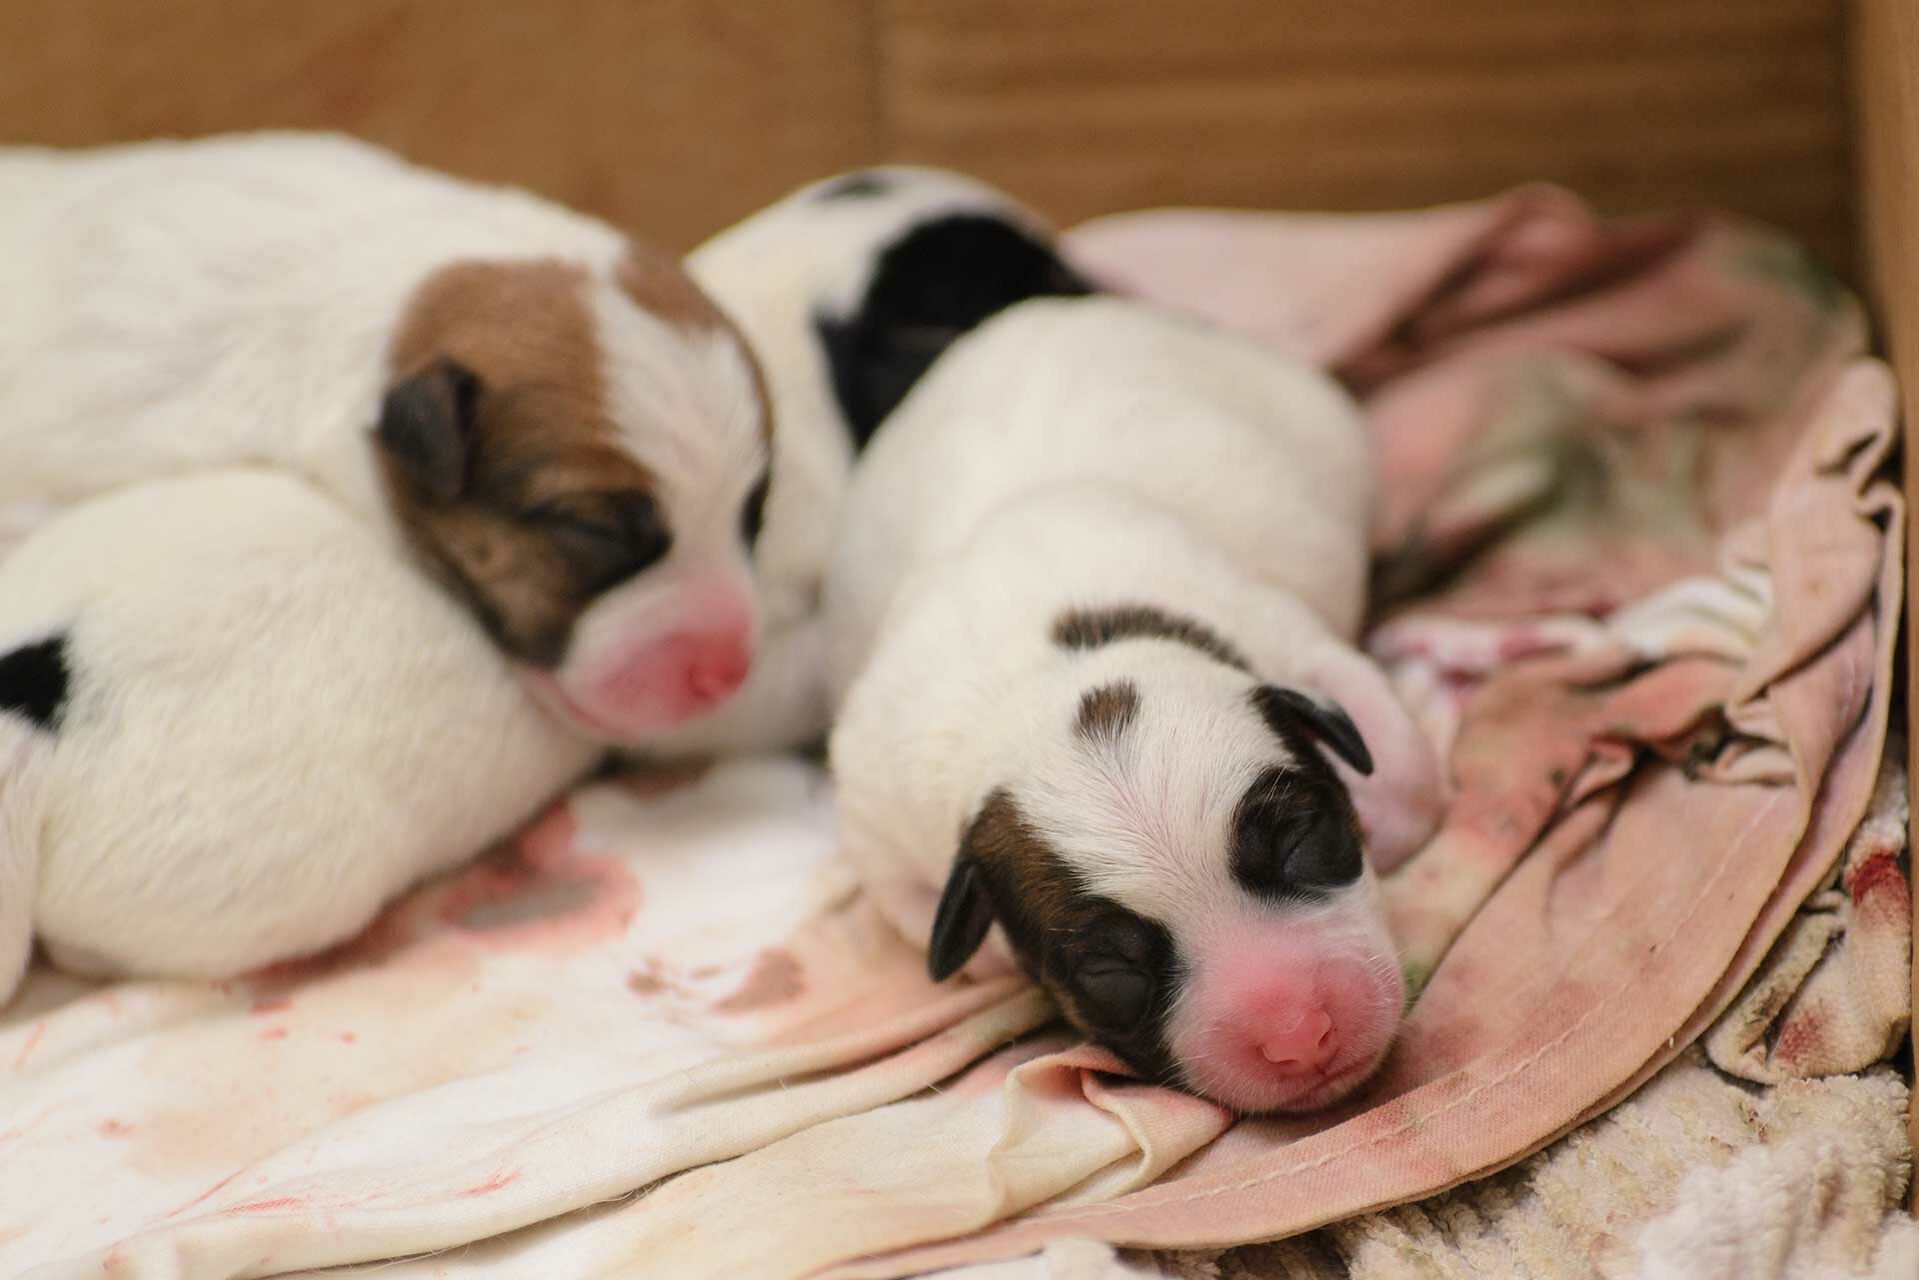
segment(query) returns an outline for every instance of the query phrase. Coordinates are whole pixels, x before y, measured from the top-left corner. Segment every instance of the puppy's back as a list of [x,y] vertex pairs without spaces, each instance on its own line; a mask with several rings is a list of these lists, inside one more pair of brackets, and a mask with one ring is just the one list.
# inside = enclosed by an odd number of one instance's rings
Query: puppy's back
[[35,925],[54,941],[99,957],[110,967],[210,975],[328,944],[358,928],[390,893],[494,840],[588,763],[592,751],[532,706],[470,619],[338,508],[297,481],[266,472],[227,471],[152,483],[90,501],[47,525],[0,565],[0,654],[30,643],[58,643],[69,676],[60,708],[33,743],[41,851]]
[[1099,485],[1167,512],[1226,555],[1249,577],[1297,595],[1339,635],[1352,635],[1362,614],[1369,519],[1373,498],[1370,448],[1356,406],[1327,376],[1239,339],[1126,300],[1097,298],[1024,302],[956,344],[897,410],[855,471],[829,589],[836,685],[842,688],[864,656],[881,616],[907,573],[953,548],[1002,504],[1049,487]]

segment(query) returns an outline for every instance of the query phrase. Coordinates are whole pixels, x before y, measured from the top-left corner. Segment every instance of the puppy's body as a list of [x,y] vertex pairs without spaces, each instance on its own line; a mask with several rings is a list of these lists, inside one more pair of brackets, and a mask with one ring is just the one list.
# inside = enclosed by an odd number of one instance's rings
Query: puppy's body
[[305,484],[269,471],[215,471],[139,485],[80,504],[43,526],[0,564],[0,1003],[17,982],[35,931],[63,965],[99,972],[219,977],[324,948],[359,931],[391,894],[502,836],[593,761],[598,750],[539,709],[452,600],[406,568],[373,533]]
[[887,166],[846,173],[805,186],[709,240],[687,257],[687,270],[748,337],[762,364],[778,421],[764,535],[756,557],[768,629],[760,660],[740,695],[720,711],[652,743],[653,751],[797,745],[824,734],[829,713],[819,600],[852,462],[920,377],[953,342],[1005,307],[1039,295],[1083,295],[1092,289],[1058,258],[1047,223],[1006,194],[959,174],[915,166]]
[[[843,842],[892,920],[910,937],[931,938],[935,972],[962,962],[993,920],[1004,930],[983,970],[1016,957],[1054,993],[1070,1018],[1144,1071],[1250,1111],[1323,1105],[1357,1085],[1380,1059],[1397,1023],[1402,989],[1348,789],[1376,784],[1424,811],[1372,843],[1390,861],[1424,836],[1436,790],[1431,758],[1377,669],[1351,646],[1363,604],[1372,471],[1362,427],[1350,402],[1326,379],[1250,346],[1118,300],[1023,303],[955,345],[897,411],[856,472],[827,595],[834,687],[845,692],[832,740]],[[1368,780],[1368,742],[1390,767]]]
[[746,545],[757,523],[769,446],[758,372],[728,323],[670,261],[599,223],[518,192],[476,186],[414,168],[367,145],[325,135],[263,134],[77,151],[0,150],[0,539],[16,539],[68,504],[130,483],[218,466],[261,465],[301,474],[442,581],[559,712],[610,739],[633,740],[711,708],[745,677],[758,625]]

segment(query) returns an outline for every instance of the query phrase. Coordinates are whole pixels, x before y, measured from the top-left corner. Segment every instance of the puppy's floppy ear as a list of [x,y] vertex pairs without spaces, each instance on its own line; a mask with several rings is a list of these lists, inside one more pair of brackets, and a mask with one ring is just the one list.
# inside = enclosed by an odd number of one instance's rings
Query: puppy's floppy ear
[[1262,715],[1277,733],[1287,721],[1303,722],[1308,731],[1332,750],[1342,760],[1360,774],[1369,776],[1373,770],[1372,757],[1356,725],[1343,708],[1330,700],[1322,702],[1294,689],[1276,685],[1263,685],[1254,692],[1254,702]]
[[481,383],[473,372],[452,359],[440,359],[391,386],[385,396],[376,435],[381,448],[426,499],[441,504],[452,502],[465,488]]
[[956,857],[937,908],[928,950],[928,972],[934,981],[943,981],[961,968],[980,947],[993,921],[993,908],[987,892],[982,868],[974,856],[963,848]]

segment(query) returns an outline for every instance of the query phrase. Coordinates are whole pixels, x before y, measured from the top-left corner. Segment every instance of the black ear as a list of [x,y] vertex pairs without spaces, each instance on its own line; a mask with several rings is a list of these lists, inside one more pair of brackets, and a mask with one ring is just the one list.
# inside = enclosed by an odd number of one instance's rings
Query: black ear
[[928,972],[934,981],[943,981],[959,970],[981,945],[993,921],[993,911],[979,864],[973,856],[962,851],[956,858],[938,905],[928,950]]
[[455,361],[443,359],[394,384],[385,395],[376,435],[381,447],[426,498],[435,503],[447,503],[459,497],[465,486],[481,383],[476,375]]
[[1373,762],[1368,749],[1356,726],[1342,707],[1330,701],[1321,702],[1297,690],[1275,685],[1264,685],[1255,691],[1254,700],[1262,715],[1276,732],[1283,733],[1282,724],[1302,720],[1308,731],[1360,774],[1370,776],[1373,770]]

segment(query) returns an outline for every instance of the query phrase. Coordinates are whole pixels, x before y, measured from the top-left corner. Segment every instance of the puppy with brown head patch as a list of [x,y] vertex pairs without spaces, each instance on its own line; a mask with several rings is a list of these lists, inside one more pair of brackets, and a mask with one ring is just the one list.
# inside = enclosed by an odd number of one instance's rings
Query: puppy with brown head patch
[[1092,287],[1061,261],[1046,222],[1003,192],[956,173],[923,167],[888,166],[845,173],[801,188],[709,240],[687,257],[687,270],[744,331],[762,362],[779,426],[758,567],[767,624],[761,657],[741,694],[715,715],[691,722],[648,747],[650,752],[795,745],[820,738],[828,725],[819,614],[821,586],[849,470],[890,412],[946,348],[987,318],[1028,297],[1088,294]]
[[827,594],[834,686],[844,693],[831,743],[843,844],[893,923],[928,944],[933,976],[1022,965],[1052,993],[1068,1020],[1146,1075],[1250,1112],[1319,1108],[1351,1092],[1380,1064],[1399,1022],[1404,989],[1368,857],[1389,865],[1422,840],[1438,816],[1437,764],[1382,674],[1353,644],[1363,605],[1373,475],[1357,410],[1327,378],[1235,339],[1118,299],[1024,302],[955,344],[902,404],[856,469]]
[[454,181],[342,137],[264,134],[71,152],[0,150],[0,527],[13,536],[83,497],[155,477],[241,463],[293,471],[320,486],[453,592],[549,707],[595,739],[632,744],[714,710],[746,680],[761,628],[750,560],[767,492],[772,424],[756,364],[728,321],[668,258],[602,224],[518,192]]

